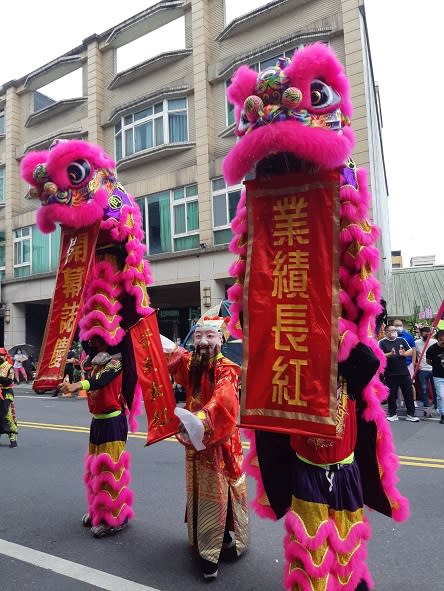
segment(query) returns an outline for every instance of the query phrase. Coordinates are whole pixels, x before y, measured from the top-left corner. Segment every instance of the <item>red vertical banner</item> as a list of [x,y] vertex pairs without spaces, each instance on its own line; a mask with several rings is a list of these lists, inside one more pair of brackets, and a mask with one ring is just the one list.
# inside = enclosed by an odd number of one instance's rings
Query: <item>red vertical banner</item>
[[78,322],[86,281],[94,255],[100,224],[99,222],[91,226],[78,230],[62,228],[61,242],[58,269],[54,293],[45,330],[38,367],[37,376],[33,383],[33,389],[37,392],[55,389],[63,378],[64,371],[67,355],[73,339]]
[[179,429],[179,420],[174,414],[176,403],[171,381],[168,371],[165,355],[162,348],[156,314],[154,310],[150,315],[143,318],[130,329],[130,334],[134,352],[138,381],[142,390],[148,422],[147,446],[177,433]]
[[241,426],[294,434],[336,437],[338,323],[339,311],[339,173],[331,171],[316,175],[292,174],[246,182],[248,221],[248,244],[247,265],[244,288],[244,359],[242,381]]

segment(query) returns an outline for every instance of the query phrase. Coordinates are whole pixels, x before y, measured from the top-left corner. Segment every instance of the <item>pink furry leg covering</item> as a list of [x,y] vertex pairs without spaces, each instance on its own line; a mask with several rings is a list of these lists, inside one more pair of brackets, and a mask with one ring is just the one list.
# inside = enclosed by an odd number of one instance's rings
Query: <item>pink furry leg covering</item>
[[373,582],[365,561],[367,554],[366,542],[370,536],[370,526],[364,515],[362,508],[355,511],[333,510],[324,504],[304,501],[293,497],[292,508],[285,517],[285,525],[287,532],[284,542],[285,557],[287,562],[284,577],[284,588],[288,591],[354,591],[362,580],[366,581],[369,587],[373,589]]
[[114,442],[113,448],[119,451],[112,453],[87,454],[85,461],[85,481],[89,515],[93,526],[96,526],[103,522],[110,526],[115,527],[120,525],[126,520],[134,517],[133,503],[134,495],[129,486],[131,478],[130,473],[130,453],[118,448],[123,447],[123,442]]

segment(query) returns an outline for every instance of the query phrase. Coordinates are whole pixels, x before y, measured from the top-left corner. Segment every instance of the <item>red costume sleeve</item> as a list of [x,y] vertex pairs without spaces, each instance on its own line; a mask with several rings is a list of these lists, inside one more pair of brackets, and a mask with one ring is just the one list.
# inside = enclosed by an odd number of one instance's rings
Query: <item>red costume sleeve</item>
[[238,380],[240,372],[240,368],[236,365],[224,360],[216,369],[215,382],[214,391],[209,401],[202,409],[195,414],[203,421],[205,429],[205,433],[203,442],[207,447],[220,444],[231,436],[236,426],[239,409],[238,386]]
[[188,393],[189,381],[189,361],[191,353],[182,347],[178,347],[174,352],[166,354],[168,369],[169,373],[174,377],[175,382],[181,385]]

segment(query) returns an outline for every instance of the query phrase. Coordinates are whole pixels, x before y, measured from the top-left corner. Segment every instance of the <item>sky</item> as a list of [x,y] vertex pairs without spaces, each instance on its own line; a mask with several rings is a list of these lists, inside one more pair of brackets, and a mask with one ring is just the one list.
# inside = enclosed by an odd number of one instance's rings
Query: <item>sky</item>
[[[438,57],[443,55],[440,24],[444,15],[444,4],[435,0],[426,0],[420,5],[399,1],[379,0],[365,0],[374,73],[380,92],[383,122],[383,141],[389,189],[389,206],[392,250],[402,250],[404,266],[409,266],[411,256],[436,255],[436,264],[444,264],[444,197],[437,179],[443,152],[441,139],[444,135],[442,63],[438,68]],[[27,0],[13,0],[2,12],[2,33],[0,37],[0,84],[21,77],[80,44],[89,35],[102,32],[151,5],[158,0],[106,1],[76,0],[73,10],[61,10],[62,4],[49,0],[34,2]],[[226,0],[227,21],[267,2],[261,0]],[[168,30],[159,32],[163,39],[174,39],[174,44],[164,49],[176,49],[184,42],[180,36],[168,34]],[[126,68],[127,50],[122,50],[118,59],[118,70]],[[158,38],[152,42],[152,55],[159,52],[160,43]]]

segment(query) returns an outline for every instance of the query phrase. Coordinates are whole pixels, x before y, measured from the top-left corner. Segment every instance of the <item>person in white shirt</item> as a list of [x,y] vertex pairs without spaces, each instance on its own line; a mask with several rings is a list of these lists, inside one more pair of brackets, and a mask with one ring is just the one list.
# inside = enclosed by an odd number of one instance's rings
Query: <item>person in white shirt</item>
[[[436,405],[436,392],[433,379],[432,368],[426,361],[426,352],[433,344],[437,343],[436,339],[432,338],[427,342],[427,340],[431,332],[431,328],[428,326],[420,328],[420,339],[416,340],[415,343],[417,354],[417,361],[423,356],[419,364],[416,364],[417,374],[421,392],[421,397],[424,408],[424,415],[427,417]],[[433,403],[430,405],[429,396],[429,392],[428,385],[430,382],[433,394]]]
[[16,383],[19,384],[20,382],[20,375],[22,376],[26,383],[28,383],[28,379],[26,371],[23,364],[28,358],[24,353],[23,355],[21,348],[17,348],[16,352],[13,358],[14,363],[13,365]]

